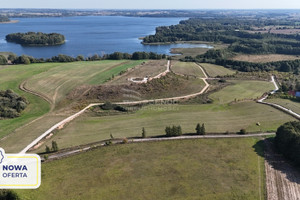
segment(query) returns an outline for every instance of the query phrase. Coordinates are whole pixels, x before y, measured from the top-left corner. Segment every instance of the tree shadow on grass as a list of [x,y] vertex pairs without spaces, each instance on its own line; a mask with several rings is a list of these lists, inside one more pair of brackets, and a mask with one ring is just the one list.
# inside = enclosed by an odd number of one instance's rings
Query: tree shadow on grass
[[275,148],[274,142],[274,138],[266,138],[268,139],[258,141],[255,145],[253,145],[254,148],[256,153],[260,156],[264,157],[265,159],[272,168],[279,171],[284,174],[289,181],[295,183],[300,184],[300,169],[295,166],[282,155],[277,152]]

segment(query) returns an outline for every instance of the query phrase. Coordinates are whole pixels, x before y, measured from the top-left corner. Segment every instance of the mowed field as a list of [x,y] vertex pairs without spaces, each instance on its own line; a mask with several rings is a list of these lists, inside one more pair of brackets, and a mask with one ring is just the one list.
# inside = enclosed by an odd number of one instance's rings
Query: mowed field
[[36,75],[27,80],[26,88],[44,95],[51,99],[53,103],[57,103],[65,98],[68,93],[77,86],[84,85],[91,85],[102,84],[114,75],[115,77],[120,72],[126,70],[135,66],[142,63],[144,61],[134,61],[120,60],[118,61],[111,61],[89,62],[79,62],[63,64],[60,66],[51,69],[45,72]]
[[205,76],[202,71],[196,63],[188,62],[177,62],[172,66],[171,70],[175,73],[178,74],[191,76],[195,76],[199,78],[205,78]]
[[264,93],[274,89],[274,87],[273,83],[264,81],[250,81],[232,80],[228,82],[230,82],[234,84],[229,86],[228,86],[217,92],[209,96],[216,101],[215,102],[215,103],[222,104],[230,103],[231,102],[237,100],[235,101],[245,100],[256,99],[262,96]]
[[235,71],[228,69],[222,66],[206,63],[201,63],[200,66],[202,66],[208,75],[210,77],[223,76],[235,74]]
[[117,145],[95,149],[84,153],[60,160],[42,164],[42,183],[39,189],[33,190],[16,190],[22,199],[50,200],[55,199],[82,199],[113,200],[117,199],[128,200],[135,199],[152,200],[179,199],[186,200],[205,199],[228,200],[237,199],[250,200],[265,199],[264,169],[263,154],[262,142],[255,138],[207,139],[191,140],[171,141]]
[[300,57],[299,56],[289,55],[279,54],[275,54],[257,55],[250,55],[240,54],[242,55],[238,55],[232,58],[232,60],[243,61],[248,62],[261,63],[272,62],[288,60],[293,60],[300,59]]
[[[21,95],[25,96],[30,103],[19,118],[0,120],[0,137],[3,137],[0,141],[0,146],[6,149],[6,151],[15,153],[18,152],[42,133],[61,120],[71,115],[74,111],[55,112],[47,113],[50,109],[49,103],[41,98],[22,91],[18,88],[22,82],[27,81],[33,90],[50,97],[54,94],[61,99],[63,99],[68,91],[79,84],[91,84],[102,83],[114,74],[117,74],[121,71],[139,64],[144,61],[98,61],[96,62],[85,62],[63,63],[51,63],[24,65],[18,65],[6,66],[0,70],[0,89],[4,90],[11,89]],[[83,77],[90,75],[89,80]],[[66,81],[69,77],[71,81]]]
[[0,89],[2,90],[11,89],[20,95],[24,96],[30,103],[20,117],[11,119],[0,120],[0,137],[4,137],[6,135],[10,133],[17,128],[48,112],[50,108],[49,104],[47,102],[40,98],[22,91],[19,89],[19,85],[24,81],[33,76],[37,74],[45,72],[60,65],[56,63],[48,63],[44,64],[19,65],[5,66],[0,69]]
[[[206,132],[213,133],[237,132],[244,127],[249,132],[272,131],[276,131],[279,126],[285,122],[295,120],[292,117],[269,106],[258,104],[254,101],[238,102],[231,105],[228,104],[236,99],[240,100],[260,97],[265,92],[270,90],[274,87],[271,82],[255,81],[233,81],[234,85],[231,85],[217,92],[210,95],[210,98],[214,99],[214,104],[168,105],[153,105],[147,106],[133,114],[126,114],[110,116],[97,116],[87,113],[74,120],[38,149],[37,152],[43,152],[45,149],[45,145],[51,145],[51,140],[56,140],[61,148],[64,148],[106,139],[109,139],[111,134],[116,138],[133,137],[137,137],[141,136],[141,130],[144,126],[148,136],[152,136],[163,135],[165,127],[171,125],[181,125],[184,133],[195,133],[195,128],[197,123],[205,123]],[[259,122],[260,126],[255,125]]]
[[293,111],[299,114],[300,114],[300,102],[290,101],[292,100],[286,99],[275,98],[271,99],[267,99],[266,102],[274,103],[280,105]]

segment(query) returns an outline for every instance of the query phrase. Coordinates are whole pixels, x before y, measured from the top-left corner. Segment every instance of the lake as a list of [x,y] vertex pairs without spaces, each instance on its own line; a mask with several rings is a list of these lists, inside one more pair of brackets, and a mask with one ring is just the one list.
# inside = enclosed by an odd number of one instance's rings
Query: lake
[[[60,54],[66,54],[74,57],[78,55],[91,56],[95,54],[101,55],[118,51],[119,52],[123,52],[132,53],[136,51],[156,52],[162,54],[170,54],[170,48],[177,48],[200,47],[206,48],[211,46],[196,44],[180,44],[158,45],[143,45],[139,39],[150,34],[154,34],[156,26],[166,26],[178,24],[184,18],[155,18],[133,17],[111,16],[81,16],[79,17],[61,17],[39,18],[15,18],[12,20],[19,20],[19,23],[4,24],[0,24],[0,52],[12,52],[18,55],[24,54],[39,58],[48,58]],[[5,37],[8,33],[25,32],[29,31],[50,33],[55,32],[65,35],[66,39],[66,43],[60,46],[36,47],[25,47],[18,44],[10,43],[6,42]]]

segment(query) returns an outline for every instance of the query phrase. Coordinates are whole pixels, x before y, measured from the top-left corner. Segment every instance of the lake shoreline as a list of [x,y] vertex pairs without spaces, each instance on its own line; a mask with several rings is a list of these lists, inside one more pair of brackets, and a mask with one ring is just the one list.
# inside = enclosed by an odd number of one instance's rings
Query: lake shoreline
[[11,24],[18,23],[20,21],[18,20],[11,20],[7,22],[0,22],[0,24]]

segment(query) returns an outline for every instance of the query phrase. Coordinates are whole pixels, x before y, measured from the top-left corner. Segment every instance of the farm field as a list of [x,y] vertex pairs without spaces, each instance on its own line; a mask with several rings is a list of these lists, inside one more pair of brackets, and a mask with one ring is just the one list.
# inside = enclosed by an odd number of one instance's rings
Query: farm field
[[300,57],[299,56],[289,55],[279,54],[275,54],[257,55],[249,55],[241,54],[232,58],[232,60],[243,61],[248,62],[261,63],[272,62],[288,60],[293,60],[300,59]]
[[202,71],[196,63],[186,62],[177,62],[172,66],[171,70],[175,73],[178,74],[191,76],[195,76],[199,78],[205,78],[205,76]]
[[300,104],[299,102],[295,102],[288,99],[274,98],[270,99],[267,99],[266,102],[274,103],[280,105],[293,111],[299,114],[300,114]]
[[263,147],[259,139],[251,138],[234,138],[230,139],[207,139],[157,142],[138,144],[125,144],[99,148],[63,159],[42,164],[43,180],[41,187],[36,190],[16,190],[22,199],[40,199],[44,200],[51,199],[101,199],[105,200],[114,199],[185,199],[217,199],[221,200],[242,199],[252,200],[263,199],[265,194],[264,165],[263,157],[259,156],[263,153]]
[[262,96],[264,93],[274,89],[274,87],[273,83],[264,81],[249,81],[231,80],[230,82],[234,84],[229,86],[228,86],[217,92],[210,95],[211,98],[215,100],[215,103],[222,104],[226,104],[235,101],[243,100],[256,99]]
[[20,95],[26,97],[30,103],[24,111],[20,117],[12,119],[0,120],[0,137],[4,137],[6,135],[10,133],[17,128],[31,121],[40,116],[41,116],[49,111],[50,107],[48,103],[42,99],[36,96],[27,93],[20,90],[19,86],[22,82],[35,75],[56,67],[60,65],[56,63],[48,63],[46,64],[38,64],[24,65],[4,66],[4,68],[0,69],[0,89],[2,90],[11,89]]
[[230,69],[228,69],[222,66],[206,63],[201,63],[200,65],[202,66],[208,75],[210,77],[223,76],[235,74],[235,71],[234,71]]
[[70,91],[77,86],[86,84],[87,85],[91,85],[102,84],[114,75],[116,75],[120,72],[128,69],[142,63],[142,61],[128,61],[120,60],[118,61],[111,61],[89,62],[80,62],[63,64],[45,72],[34,76],[29,79],[26,84],[26,88],[44,95],[49,99],[51,99],[54,104],[56,104],[65,98]]
[[[184,133],[195,133],[195,128],[197,123],[205,123],[205,128],[208,133],[224,133],[227,131],[235,133],[244,128],[249,132],[272,131],[276,131],[279,126],[285,122],[294,120],[295,119],[269,106],[258,104],[254,102],[242,102],[230,106],[226,105],[209,104],[201,105],[152,105],[145,107],[133,114],[127,114],[107,116],[95,116],[89,113],[83,115],[71,122],[57,133],[35,152],[45,152],[45,145],[50,146],[52,140],[56,140],[60,148],[63,148],[100,141],[106,139],[110,139],[110,133],[114,138],[137,137],[141,137],[142,127],[145,127],[148,136],[164,135],[165,127],[171,125],[181,125]],[[259,122],[260,126],[255,125]]]

